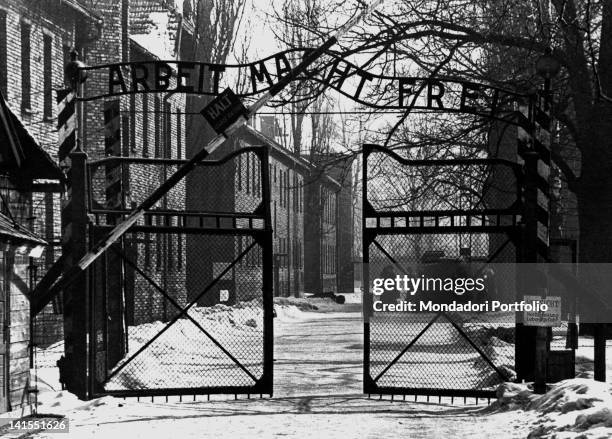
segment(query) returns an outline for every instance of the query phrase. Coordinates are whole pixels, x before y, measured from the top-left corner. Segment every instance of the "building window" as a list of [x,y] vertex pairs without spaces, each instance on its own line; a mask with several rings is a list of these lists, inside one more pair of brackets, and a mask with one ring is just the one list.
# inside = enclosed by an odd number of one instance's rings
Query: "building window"
[[277,203],[278,202],[274,201],[273,224],[273,229],[275,238],[277,235]]
[[149,117],[148,108],[148,96],[146,93],[142,95],[142,102],[143,100],[142,109],[142,143],[143,147],[142,153],[143,157],[149,157],[148,132]]
[[133,93],[130,97],[129,109],[130,107],[129,116],[129,137],[130,151],[135,153],[136,149],[136,98]]
[[[72,50],[72,49],[71,45],[64,43],[62,45],[62,53],[63,59],[62,66],[66,66],[69,61],[70,63],[71,59],[70,54]],[[68,80],[67,79],[65,71],[64,74],[63,78],[64,84],[67,84]]]
[[285,195],[286,199],[285,200],[285,207],[288,208],[289,208],[290,199],[289,182],[289,169],[285,174]]
[[161,102],[159,96],[155,94],[154,99],[154,125],[154,136],[155,134],[154,141],[155,142],[154,149],[154,157],[158,158],[162,157],[162,151],[161,147],[162,139],[162,117]]
[[300,188],[299,186],[300,194],[300,212],[303,212],[304,210],[304,186],[303,179],[300,178],[300,183],[299,181]]
[[255,186],[254,191],[257,197],[261,195],[261,173],[260,175],[261,164],[258,158],[254,160],[255,173],[254,180]]
[[52,36],[45,34],[43,36],[43,87],[44,91],[43,102],[43,115],[44,119],[49,120],[53,118],[53,97],[52,82],[53,78],[52,65],[53,49],[52,51],[53,40]]
[[179,160],[183,158],[182,143],[182,114],[180,108],[177,108],[176,113],[176,121],[177,127],[176,131],[177,135],[177,151],[176,153]]
[[122,150],[120,154],[122,156],[129,156],[130,141],[129,136],[125,133],[129,133],[130,124],[128,115],[123,114],[121,117],[121,140]]
[[165,103],[164,108],[164,149],[165,153],[164,157],[170,159],[172,158],[172,121],[171,117],[172,113],[171,105],[169,103]]
[[7,54],[8,50],[7,43],[7,18],[5,10],[0,10],[0,92],[2,92],[3,96],[8,99],[7,94],[7,85],[8,81],[7,72]]
[[238,166],[237,173],[237,190],[241,191],[242,189],[242,167],[243,169],[242,163],[243,157],[244,156],[240,155],[237,158],[237,168]]
[[245,165],[246,170],[246,174],[245,183],[246,193],[249,194],[250,192],[250,153],[247,153],[246,156],[246,167]]
[[283,171],[281,170],[279,170],[279,192],[280,202],[280,206],[283,207],[284,199],[284,193],[283,180],[284,182],[283,175]]
[[21,89],[22,93],[22,110],[30,112],[31,110],[31,75],[30,42],[31,27],[29,24],[22,22],[21,25],[21,77],[22,85]]
[[292,204],[294,213],[297,213],[298,209],[298,205],[297,186],[297,176],[295,172],[293,174],[293,185],[292,189],[293,195],[293,200]]

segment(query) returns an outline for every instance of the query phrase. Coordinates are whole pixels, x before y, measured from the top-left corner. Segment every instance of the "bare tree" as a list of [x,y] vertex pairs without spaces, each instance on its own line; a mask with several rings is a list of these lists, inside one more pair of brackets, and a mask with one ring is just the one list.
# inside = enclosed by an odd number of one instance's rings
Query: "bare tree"
[[580,227],[580,261],[609,261],[612,256],[612,2],[600,0],[532,0],[519,3],[507,0],[483,1],[427,0],[388,2],[345,40],[343,56],[361,55],[365,66],[376,66],[388,74],[418,73],[457,77],[501,86],[523,93],[528,93],[541,86],[542,79],[536,75],[534,64],[540,56],[549,51],[562,67],[560,73],[552,82],[555,99],[554,114],[570,141],[565,142],[572,155],[580,157],[579,169],[574,169],[562,160],[559,153],[553,154],[568,186],[577,196]]
[[[248,44],[248,40],[244,40],[237,46],[236,38],[245,20],[245,10],[248,0],[194,0],[192,7],[195,28],[192,51],[195,61],[214,64],[225,64],[232,53],[239,52],[238,56],[245,56],[245,48]],[[187,131],[188,135],[188,153],[191,154],[202,145],[202,141],[212,138],[215,134],[201,117],[191,117],[188,121]],[[209,96],[189,96],[187,102],[187,112],[192,113],[197,113],[213,98]],[[203,90],[213,92],[213,77],[210,71],[203,77]],[[237,78],[239,86],[241,78]]]
[[[274,24],[272,30],[278,42],[288,49],[295,49],[315,47],[319,44],[320,35],[319,30],[325,24],[328,5],[322,0],[287,0],[279,8],[275,8],[270,17]],[[323,88],[313,81],[305,80],[292,82],[277,105],[288,111],[291,137],[287,140],[292,143],[284,145],[292,150],[298,156],[303,153],[304,133],[304,124],[309,109],[320,96]],[[292,68],[296,66],[300,59],[291,57],[290,61]],[[318,127],[320,118],[314,116],[317,120],[310,121],[313,127]],[[307,155],[312,156],[312,149],[313,141],[311,141],[311,148]],[[321,106],[322,101],[316,105]]]

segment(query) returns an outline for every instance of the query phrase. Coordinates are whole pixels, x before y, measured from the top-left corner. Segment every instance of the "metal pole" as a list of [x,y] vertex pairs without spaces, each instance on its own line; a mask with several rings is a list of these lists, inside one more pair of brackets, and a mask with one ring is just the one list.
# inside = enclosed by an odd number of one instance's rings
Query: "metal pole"
[[593,325],[594,327],[594,379],[597,381],[606,382],[606,347],[607,325],[604,323],[598,323]]
[[248,108],[247,114],[241,117],[228,127],[225,132],[216,136],[173,174],[169,178],[122,221],[118,224],[103,238],[94,244],[89,252],[75,265],[69,270],[48,290],[51,297],[71,283],[105,251],[131,227],[143,217],[146,211],[150,208],[197,166],[198,163],[204,159],[224,143],[226,139],[246,123],[248,119],[264,106],[271,99],[280,92],[292,81],[297,78],[355,25],[381,4],[384,0],[375,0],[370,6],[350,20],[318,48],[309,53],[297,66],[277,83],[270,88],[264,95]]

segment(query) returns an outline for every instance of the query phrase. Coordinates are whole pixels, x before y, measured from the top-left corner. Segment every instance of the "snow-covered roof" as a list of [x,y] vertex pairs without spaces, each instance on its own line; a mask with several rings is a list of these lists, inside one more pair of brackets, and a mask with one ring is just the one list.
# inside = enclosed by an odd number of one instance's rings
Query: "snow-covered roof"
[[177,58],[177,40],[179,32],[179,26],[181,18],[179,11],[172,2],[163,2],[159,0],[135,0],[130,3],[130,39],[154,56],[162,60],[169,60]]

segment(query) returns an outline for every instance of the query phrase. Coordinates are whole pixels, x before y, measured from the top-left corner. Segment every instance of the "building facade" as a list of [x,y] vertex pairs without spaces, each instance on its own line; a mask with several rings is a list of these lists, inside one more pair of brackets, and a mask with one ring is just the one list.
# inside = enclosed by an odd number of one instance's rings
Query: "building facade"
[[[331,175],[340,176],[341,168],[350,167],[349,160],[339,161],[340,165],[331,167],[318,166],[301,157],[297,157],[268,136],[255,129],[256,123],[252,122],[237,135],[234,147],[264,145],[269,148],[269,177],[271,196],[271,218],[273,231],[274,295],[283,297],[292,296],[296,297],[324,292],[353,293],[352,250],[352,204],[350,172],[339,181]],[[248,189],[237,180],[235,194],[241,194]]]
[[[55,91],[64,88],[64,67],[72,47],[86,46],[96,34],[99,22],[97,15],[74,0],[15,1],[1,0],[0,5],[0,91],[7,104],[7,111],[14,119],[10,125],[21,148],[32,154],[39,147],[38,160],[8,169],[9,175],[5,179],[3,209],[5,213],[14,212],[9,217],[25,226],[28,231],[33,231],[48,244],[40,257],[27,262],[29,270],[25,270],[27,258],[10,252],[10,245],[3,254],[3,290],[11,292],[3,300],[6,312],[3,327],[10,328],[2,337],[8,341],[8,350],[3,352],[2,395],[0,399],[0,412],[18,408],[25,401],[30,363],[30,342],[32,335],[43,344],[59,339],[63,330],[57,302],[47,307],[40,316],[47,326],[44,330],[35,324],[30,327],[28,302],[25,298],[28,290],[59,257],[61,228],[59,210],[61,189],[57,183],[58,176],[40,172],[30,177],[31,181],[28,185],[13,182],[16,170],[37,169],[37,161],[53,166],[61,176],[56,164],[58,148],[57,115]],[[10,146],[2,140],[2,148]],[[43,183],[33,184],[39,178]],[[20,206],[16,211],[14,206],[16,202]],[[42,336],[51,334],[49,339]],[[34,334],[29,334],[32,326]]]

